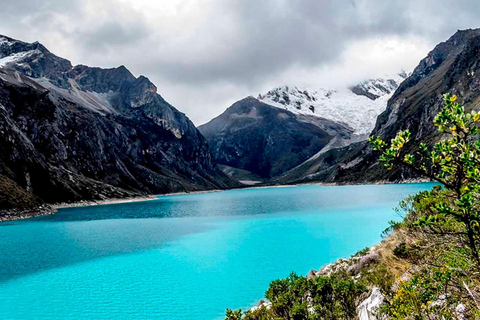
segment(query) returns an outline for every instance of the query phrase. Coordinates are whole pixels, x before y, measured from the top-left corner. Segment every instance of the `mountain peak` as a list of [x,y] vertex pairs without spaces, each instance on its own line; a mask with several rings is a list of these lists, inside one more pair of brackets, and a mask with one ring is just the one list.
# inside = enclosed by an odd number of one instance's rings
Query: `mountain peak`
[[[83,65],[72,66],[70,62],[53,54],[44,46],[39,42],[28,43],[13,39],[6,36],[0,35],[0,68],[11,69],[29,77],[39,79],[46,78],[53,86],[70,90],[74,87],[81,90],[100,93],[117,92],[124,90],[126,84],[134,86],[136,94],[142,94],[143,92],[156,93],[157,89],[149,79],[143,76],[136,78],[123,64],[117,67],[105,69],[97,67],[90,67]],[[45,81],[41,80],[45,86],[50,87]]]
[[381,78],[371,79],[366,80],[356,85],[349,88],[352,92],[358,95],[362,95],[372,100],[375,100],[383,96],[393,93],[400,84],[402,82],[409,76],[403,69],[399,73],[393,76],[386,76]]
[[324,119],[315,118],[306,120],[289,112],[264,103],[250,96],[236,102],[220,115],[198,128],[209,142],[212,151],[217,162],[228,167],[247,172],[257,178],[244,180],[255,180],[272,177],[283,173],[314,155],[322,149],[333,140],[338,140],[344,137],[350,137],[351,129]]
[[16,42],[19,42],[24,43],[20,41],[9,37],[4,35],[0,34],[0,46],[5,45],[10,45]]
[[376,118],[386,107],[386,103],[389,98],[404,79],[408,76],[403,69],[401,72],[393,76],[388,76],[381,78],[366,80],[354,86],[336,89],[320,88],[315,90],[294,86],[289,86],[285,85],[273,89],[264,94],[258,95],[258,99],[267,104],[290,111],[295,114],[318,117],[332,120],[338,123],[342,123],[347,124],[353,128],[357,134],[365,134],[370,132],[374,127]]
[[453,42],[457,44],[458,46],[459,42],[463,42],[473,37],[480,36],[480,28],[473,29],[471,28],[469,29],[457,30],[457,32],[448,39],[447,42]]
[[5,68],[14,70],[27,76],[35,78],[48,77],[53,82],[59,84],[65,81],[58,77],[58,74],[64,72],[68,71],[73,68],[70,62],[51,53],[47,48],[37,41],[32,43],[29,43],[7,37],[2,35],[0,38],[0,68]]

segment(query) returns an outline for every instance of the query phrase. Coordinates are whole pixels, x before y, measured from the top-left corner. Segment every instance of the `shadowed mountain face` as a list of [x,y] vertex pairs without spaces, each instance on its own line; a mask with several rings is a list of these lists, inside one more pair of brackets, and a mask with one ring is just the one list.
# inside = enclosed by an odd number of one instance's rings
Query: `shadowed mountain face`
[[280,174],[301,163],[322,149],[336,137],[348,139],[352,133],[352,129],[348,127],[325,119],[294,114],[288,111],[265,104],[251,96],[235,103],[222,114],[208,123],[198,128],[207,139],[217,162],[223,165],[248,171],[262,178],[270,178]]
[[[468,109],[480,109],[480,62],[480,29],[469,30],[459,31],[445,42],[439,44],[421,61],[412,74],[399,87],[388,102],[387,109],[378,117],[377,122],[372,134],[377,135],[388,141],[394,137],[399,130],[409,129],[412,133],[413,141],[409,143],[410,148],[422,141],[432,144],[442,138],[431,121],[444,105],[443,94],[448,93],[457,94],[460,102]],[[369,182],[388,179],[386,180],[396,181],[414,177],[411,173],[402,169],[395,169],[387,172],[377,160],[379,154],[375,152],[365,143],[327,152],[320,157],[287,174],[281,179],[282,183],[314,181],[347,182]]]
[[0,36],[0,209],[16,208],[27,208],[39,203],[132,196],[144,193],[160,193],[233,187],[238,185],[217,169],[205,139],[186,116],[169,104],[158,94],[155,86],[144,76],[136,78],[123,66],[111,69],[92,68],[80,65],[73,67],[70,62],[54,55],[39,43],[30,44]]

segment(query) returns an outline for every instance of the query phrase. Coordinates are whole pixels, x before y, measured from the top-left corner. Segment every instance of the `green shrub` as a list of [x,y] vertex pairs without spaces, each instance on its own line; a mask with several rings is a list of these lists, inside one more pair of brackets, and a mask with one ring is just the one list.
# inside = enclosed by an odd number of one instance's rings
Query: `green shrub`
[[242,318],[242,311],[241,309],[235,310],[227,309],[226,312],[226,316],[225,320],[241,320]]
[[406,243],[402,241],[393,249],[393,253],[396,257],[403,258],[408,258],[410,255],[409,250],[407,247]]
[[353,257],[362,256],[367,254],[368,252],[369,254],[370,248],[368,247],[366,247],[358,251],[353,255],[351,256]]
[[[302,320],[307,319],[332,319],[351,319],[355,317],[356,313],[356,305],[359,295],[367,291],[367,288],[362,284],[356,282],[349,278],[337,277],[336,276],[326,277],[306,278],[292,273],[288,278],[274,281],[271,283],[266,293],[266,297],[271,303],[271,309],[261,308],[253,312],[247,311],[244,319],[253,320],[276,319]],[[229,314],[227,309],[227,320],[233,320],[237,319],[232,317],[228,318]]]

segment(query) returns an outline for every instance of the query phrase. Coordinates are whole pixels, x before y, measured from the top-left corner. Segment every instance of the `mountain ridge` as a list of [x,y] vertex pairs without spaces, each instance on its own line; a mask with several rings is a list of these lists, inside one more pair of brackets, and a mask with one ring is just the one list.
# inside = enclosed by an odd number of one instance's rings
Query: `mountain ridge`
[[199,130],[207,138],[215,159],[219,164],[243,170],[251,171],[254,176],[259,176],[265,180],[284,172],[292,167],[301,163],[329,144],[335,136],[348,140],[352,135],[352,129],[347,126],[318,117],[298,116],[287,110],[283,110],[267,104],[251,96],[250,96],[236,102],[220,115],[204,125],[199,126]]
[[388,100],[401,82],[408,76],[404,70],[393,76],[386,76],[382,78],[370,79],[365,80],[355,85],[343,88],[324,88],[312,89],[295,86],[281,86],[273,89],[264,94],[259,94],[258,99],[267,104],[298,114],[310,116],[321,117],[338,123],[342,123],[353,128],[356,134],[361,135],[368,134],[374,128],[376,116],[382,112],[385,108]]
[[[157,92],[157,88],[144,76],[135,77],[123,66],[108,69],[92,68],[82,65],[73,66],[68,60],[56,56],[39,43],[28,43],[0,36],[0,155],[0,180],[16,183],[16,188],[34,196],[38,203],[64,202],[171,192],[231,188],[240,184],[229,178],[217,168],[205,139],[186,116],[168,103]],[[15,207],[13,199],[0,186],[0,208],[7,209]]]

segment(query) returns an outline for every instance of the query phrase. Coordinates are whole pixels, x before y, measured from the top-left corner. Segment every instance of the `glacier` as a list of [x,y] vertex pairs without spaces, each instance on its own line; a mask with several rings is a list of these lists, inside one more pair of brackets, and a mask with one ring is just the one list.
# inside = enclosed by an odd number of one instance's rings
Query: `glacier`
[[408,76],[404,71],[393,76],[387,76],[382,78],[366,80],[355,86],[333,89],[320,88],[315,90],[294,86],[281,86],[273,89],[264,94],[258,95],[258,99],[263,102],[270,105],[287,110],[295,114],[320,117],[340,123],[346,124],[354,129],[356,134],[361,135],[370,133],[374,127],[378,115],[385,110],[388,101],[400,84]]

